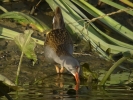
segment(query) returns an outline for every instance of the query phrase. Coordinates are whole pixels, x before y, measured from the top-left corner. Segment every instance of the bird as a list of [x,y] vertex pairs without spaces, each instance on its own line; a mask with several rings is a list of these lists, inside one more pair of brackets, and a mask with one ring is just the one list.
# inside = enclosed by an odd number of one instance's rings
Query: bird
[[[64,67],[74,76],[76,81],[76,85],[75,90],[78,90],[80,83],[79,75],[80,71],[80,65],[77,59],[73,57],[73,42],[71,37],[69,33],[65,28],[65,23],[63,17],[62,12],[60,7],[56,7],[55,12],[54,10],[54,15],[52,25],[52,29],[51,31],[47,33],[44,45],[44,53],[45,57],[48,61],[56,63],[55,66],[57,74],[58,73],[63,73]],[[60,67],[56,64],[60,64],[61,65],[61,69]]]

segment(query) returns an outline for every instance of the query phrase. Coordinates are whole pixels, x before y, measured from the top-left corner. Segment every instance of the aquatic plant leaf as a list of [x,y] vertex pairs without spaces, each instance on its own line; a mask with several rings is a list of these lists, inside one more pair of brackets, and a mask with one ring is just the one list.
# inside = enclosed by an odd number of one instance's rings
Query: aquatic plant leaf
[[[106,82],[105,85],[108,86],[114,85],[125,84],[125,81],[126,83],[129,79],[130,72],[121,72],[123,73],[119,73],[111,74],[109,78]],[[101,81],[105,75],[106,72],[105,70],[105,73],[101,74],[98,79]]]
[[[24,33],[20,33],[6,28],[0,26],[0,38],[8,39],[13,40],[15,36],[19,35],[17,34],[22,34]],[[44,45],[44,41],[40,40],[36,38],[33,38],[32,36],[32,38],[37,44]]]
[[15,20],[16,22],[25,26],[29,25],[30,26],[34,29],[39,31],[42,32],[43,32],[47,29],[49,29],[49,27],[43,23],[43,22],[36,18],[32,16],[30,16],[20,12],[13,11],[11,12],[6,12],[0,15],[0,18],[8,19],[7,18]]
[[116,62],[114,64],[107,72],[104,76],[100,83],[98,84],[100,85],[104,85],[105,84],[107,80],[115,69],[118,67],[119,67],[120,64],[126,60],[131,56],[130,52],[126,52],[122,55],[124,56],[121,58]]
[[93,81],[91,80],[97,80],[98,78],[98,73],[94,72],[90,70],[90,67],[88,63],[85,63],[81,65],[82,71],[82,75],[84,79],[87,79],[87,82],[90,83]]
[[[100,0],[103,2],[109,5],[118,9],[122,9],[127,8],[119,4],[114,2],[111,0]],[[131,9],[130,11],[127,11],[125,12],[133,16],[133,11]],[[126,3],[127,3],[126,1],[128,0],[120,0],[122,1]],[[130,7],[131,5],[132,7],[132,3],[130,3]],[[129,3],[128,3],[128,4],[129,4]]]
[[[120,46],[133,49],[133,46],[124,42],[118,40],[111,37],[105,33],[103,32],[92,23],[89,23],[90,25],[88,30],[92,32],[94,34],[95,34],[101,39],[107,42],[109,42],[105,40],[108,40],[112,43]],[[74,1],[74,0],[72,1],[74,2],[85,10],[89,12],[88,13],[94,16],[94,17],[98,17],[100,14],[100,16],[105,14],[100,11],[96,9],[96,8],[89,4],[88,7],[87,7],[78,1]],[[78,8],[72,7],[75,6],[74,4],[69,1],[65,1],[65,0],[63,1],[67,3],[67,5],[68,5],[76,12],[81,16],[83,17],[83,19],[89,20]],[[116,21],[110,18],[111,17],[106,16],[106,18],[102,18],[102,20],[100,21],[106,20],[104,23],[108,21],[111,21],[109,22],[112,27],[114,23],[114,25],[118,23],[114,22]],[[102,37],[96,34],[96,33],[100,33],[102,36]],[[126,31],[128,31],[127,29]],[[104,37],[106,38],[103,38]]]
[[[20,91],[18,90],[22,91],[20,90],[25,90],[25,89],[19,86],[16,86],[11,80],[4,76],[5,75],[0,74],[0,88],[3,92],[5,89],[8,89],[8,92],[12,90],[15,90]],[[0,94],[1,94],[1,93],[0,92]]]
[[4,76],[0,74],[0,81],[1,81],[5,84],[12,86],[15,86],[15,84],[9,80],[9,79]]
[[[109,27],[117,32],[122,35],[129,39],[131,39],[133,42],[133,36],[132,31],[125,27],[121,24],[111,18],[112,17],[107,16],[101,19],[99,19],[99,20]],[[72,1],[81,7],[90,14],[95,17],[99,17],[100,16],[105,15],[105,14],[90,4],[84,0],[78,0],[80,1],[74,0],[72,0]],[[113,2],[110,0],[100,0],[102,1],[106,1],[107,3],[112,4],[108,2]],[[133,15],[133,12],[131,11],[126,11],[128,12],[132,12]],[[125,9],[123,8],[125,7],[121,8],[121,9]],[[128,34],[125,34],[126,33]]]
[[12,39],[11,38],[4,36],[0,36],[0,38],[8,39]]
[[0,6],[0,10],[2,10],[4,12],[8,12],[7,9],[6,9],[2,6]]
[[127,0],[118,0],[126,4],[131,7],[133,7],[133,3],[131,1]]
[[28,57],[26,58],[33,59],[35,63],[37,61],[37,57],[34,51],[36,45],[35,41],[31,38],[31,34],[33,33],[33,30],[27,30],[23,32],[25,33],[23,34],[19,34],[14,38],[15,42],[26,56]]

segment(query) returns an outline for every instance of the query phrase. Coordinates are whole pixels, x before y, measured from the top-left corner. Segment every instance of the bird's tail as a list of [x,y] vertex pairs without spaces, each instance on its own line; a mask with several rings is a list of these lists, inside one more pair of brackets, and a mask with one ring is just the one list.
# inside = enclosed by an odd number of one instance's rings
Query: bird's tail
[[64,29],[65,27],[65,25],[62,13],[60,7],[57,7],[54,12],[53,23],[53,29]]

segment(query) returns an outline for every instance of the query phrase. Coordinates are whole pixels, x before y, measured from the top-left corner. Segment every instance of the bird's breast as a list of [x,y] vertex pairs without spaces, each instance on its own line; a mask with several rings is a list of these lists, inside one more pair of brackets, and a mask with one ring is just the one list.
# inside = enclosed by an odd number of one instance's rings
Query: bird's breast
[[[58,55],[57,57],[56,51],[55,53],[54,49],[47,45],[48,46],[44,46],[44,53],[46,61],[51,62],[55,62],[59,63],[59,59],[58,61],[59,57]],[[55,61],[56,58],[57,61]]]

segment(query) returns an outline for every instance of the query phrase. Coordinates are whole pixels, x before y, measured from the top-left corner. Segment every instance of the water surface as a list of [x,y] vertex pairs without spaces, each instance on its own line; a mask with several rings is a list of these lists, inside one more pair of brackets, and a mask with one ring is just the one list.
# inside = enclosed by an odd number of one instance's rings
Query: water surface
[[[119,86],[119,85],[104,87],[96,87],[89,85],[83,85],[83,81],[82,83],[79,90],[77,94],[75,94],[75,92],[73,89],[75,85],[75,81],[73,77],[70,75],[52,75],[52,76],[44,78],[37,82],[38,84],[33,85],[33,84],[31,85],[27,83],[28,84],[23,84],[23,86],[22,86],[25,90],[20,91],[16,92],[16,91],[9,92],[8,94],[12,99],[13,100],[132,100],[133,96],[133,90],[130,88],[126,86]],[[8,100],[5,96],[1,96],[0,99],[1,100]]]

